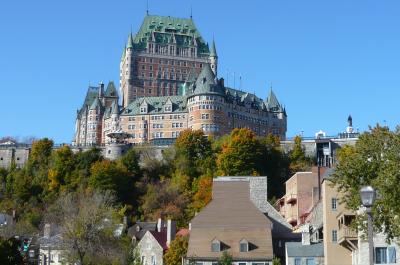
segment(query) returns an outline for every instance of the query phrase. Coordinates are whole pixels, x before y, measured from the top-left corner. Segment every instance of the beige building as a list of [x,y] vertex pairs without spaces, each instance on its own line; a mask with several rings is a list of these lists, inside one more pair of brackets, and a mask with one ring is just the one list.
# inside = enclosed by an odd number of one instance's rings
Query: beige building
[[314,167],[312,172],[298,172],[293,175],[290,179],[285,182],[285,187],[286,189],[285,194],[282,198],[278,200],[276,205],[279,210],[280,214],[285,218],[287,222],[291,224],[294,228],[297,227],[303,223],[313,207],[319,200],[319,184],[318,169]]

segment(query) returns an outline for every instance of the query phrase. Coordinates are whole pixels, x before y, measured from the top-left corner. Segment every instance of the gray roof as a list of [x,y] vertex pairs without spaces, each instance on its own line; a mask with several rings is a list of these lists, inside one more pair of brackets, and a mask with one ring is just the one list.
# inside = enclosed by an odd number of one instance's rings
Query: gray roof
[[92,110],[98,109],[97,108],[102,106],[102,105],[98,97],[96,97],[91,105],[89,109]]
[[277,99],[277,97],[276,96],[271,87],[267,100],[267,107],[270,109],[281,110],[281,106]]
[[129,228],[127,233],[129,237],[134,237],[138,240],[141,240],[147,231],[156,231],[157,227],[157,222],[136,222],[134,225]]
[[216,82],[216,79],[214,73],[211,68],[210,64],[205,64],[202,70],[197,78],[196,82],[191,85],[189,90],[192,92],[190,94],[196,95],[201,94],[219,94],[223,96],[224,96],[224,89],[220,84]]
[[110,81],[107,86],[105,93],[105,96],[108,97],[117,97],[118,95],[117,90],[113,81]]
[[287,256],[290,257],[324,257],[324,250],[323,243],[319,243],[308,245],[304,245],[303,246],[301,242],[287,242],[286,244]]
[[323,181],[326,180],[328,180],[332,178],[332,174],[333,174],[335,170],[334,168],[330,168],[326,170],[322,176]]
[[217,57],[217,53],[215,45],[215,42],[214,39],[210,50],[210,57]]

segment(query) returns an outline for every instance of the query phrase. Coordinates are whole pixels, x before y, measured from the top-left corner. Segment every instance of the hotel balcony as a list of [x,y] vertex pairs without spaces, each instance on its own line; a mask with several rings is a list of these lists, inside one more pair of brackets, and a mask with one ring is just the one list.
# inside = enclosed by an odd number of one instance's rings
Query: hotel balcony
[[350,224],[355,217],[354,213],[342,212],[337,217],[339,229],[338,230],[338,237],[337,239],[339,244],[346,248],[350,250],[356,250],[357,248],[358,236],[357,232],[354,228],[350,227]]

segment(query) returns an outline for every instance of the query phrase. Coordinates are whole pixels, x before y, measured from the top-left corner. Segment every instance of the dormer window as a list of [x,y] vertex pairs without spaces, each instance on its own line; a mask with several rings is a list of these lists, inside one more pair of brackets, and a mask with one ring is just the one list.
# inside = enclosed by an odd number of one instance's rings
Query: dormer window
[[249,250],[249,244],[247,240],[243,239],[240,242],[240,252],[248,252]]
[[140,113],[147,113],[147,107],[141,107],[140,109]]
[[211,251],[214,252],[220,252],[221,250],[221,242],[219,240],[215,239],[214,239],[211,244]]
[[171,112],[172,110],[172,106],[171,105],[167,105],[164,107],[164,111],[167,112]]

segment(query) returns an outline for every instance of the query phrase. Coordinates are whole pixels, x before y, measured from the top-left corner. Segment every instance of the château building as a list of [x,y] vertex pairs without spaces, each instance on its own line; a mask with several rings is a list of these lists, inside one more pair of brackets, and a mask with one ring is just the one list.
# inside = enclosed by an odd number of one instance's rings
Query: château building
[[203,130],[206,135],[221,136],[228,133],[235,128],[250,128],[258,135],[276,134],[283,140],[286,138],[287,120],[286,110],[279,102],[271,87],[268,97],[264,100],[253,94],[225,86],[224,79],[217,76],[218,58],[215,42],[209,47],[196,28],[192,19],[184,19],[147,15],[138,33],[134,36],[130,34],[120,62],[120,90],[122,98],[122,106],[118,105],[119,97],[113,82],[109,83],[105,91],[103,83],[96,87],[90,86],[83,105],[77,112],[76,129],[73,145],[91,145],[106,144],[112,141],[109,137],[109,133],[118,132],[128,136],[126,142],[134,144],[152,143],[157,144],[171,144],[184,129]]

